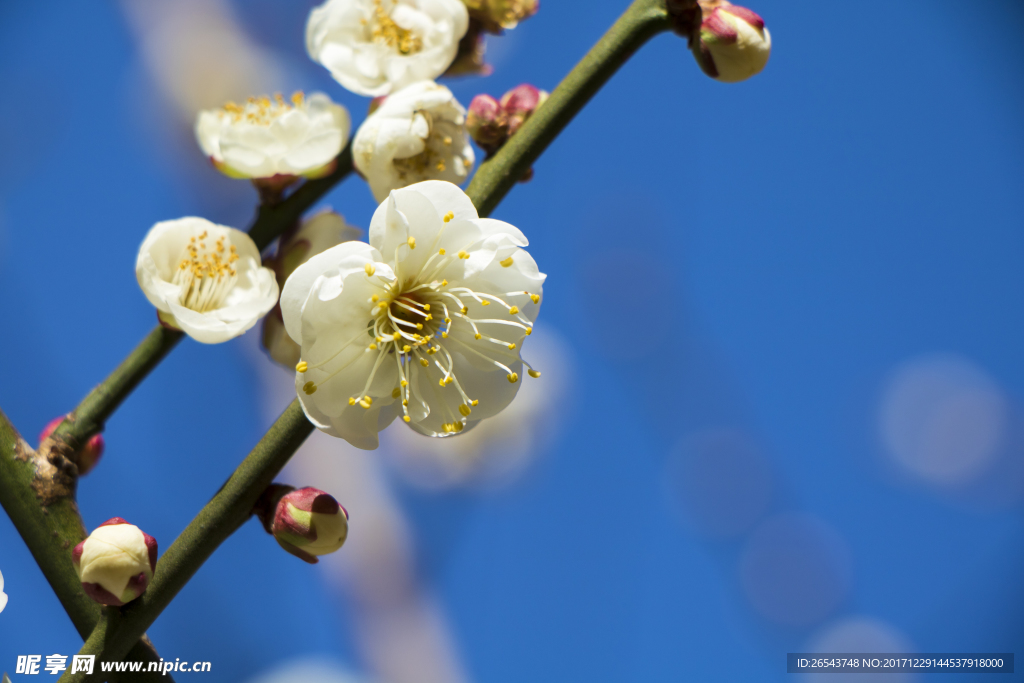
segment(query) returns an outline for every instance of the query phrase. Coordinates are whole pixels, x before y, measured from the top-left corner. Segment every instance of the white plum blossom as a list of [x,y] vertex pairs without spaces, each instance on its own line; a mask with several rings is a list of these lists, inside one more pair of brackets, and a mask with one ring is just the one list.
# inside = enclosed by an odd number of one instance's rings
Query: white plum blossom
[[461,0],[329,0],[311,12],[306,29],[307,52],[313,60],[327,68],[341,85],[356,94],[374,97],[391,93],[418,81],[434,79],[444,73],[456,56],[460,39],[465,35],[469,24],[468,11]]
[[103,523],[72,550],[72,561],[85,592],[94,600],[105,605],[120,606],[140,596],[146,589],[153,576],[157,559],[157,543],[155,539],[121,518],[115,517]]
[[390,191],[426,180],[442,180],[458,184],[464,182],[473,167],[475,157],[465,125],[466,111],[447,87],[425,80],[387,97],[359,128],[353,141],[353,164],[368,182],[377,202],[383,201]]
[[515,396],[524,364],[532,377],[540,375],[519,357],[523,339],[532,332],[545,278],[525,248],[527,241],[518,228],[497,220],[480,218],[469,197],[455,185],[441,181],[428,181],[393,191],[374,213],[369,231],[369,243],[347,242],[319,254],[297,269],[286,283],[280,301],[286,330],[302,348],[294,383],[306,416],[321,430],[366,450],[378,447],[378,433],[398,415],[417,432],[436,437],[452,436],[503,410]]
[[334,103],[323,93],[313,93],[308,97],[297,91],[288,103],[282,96],[251,98],[244,104],[227,103],[223,108],[199,112],[195,128],[196,136],[201,148],[219,170],[232,177],[259,179],[278,177],[293,178],[297,176],[318,177],[325,175],[333,169],[334,161],[348,140],[351,128],[349,113],[343,106]]
[[219,343],[243,334],[276,305],[279,289],[273,271],[261,265],[260,253],[252,239],[244,232],[195,217],[158,222],[148,233],[139,250],[136,267],[137,279],[144,294],[157,309],[164,324],[181,330],[197,341],[204,343]]

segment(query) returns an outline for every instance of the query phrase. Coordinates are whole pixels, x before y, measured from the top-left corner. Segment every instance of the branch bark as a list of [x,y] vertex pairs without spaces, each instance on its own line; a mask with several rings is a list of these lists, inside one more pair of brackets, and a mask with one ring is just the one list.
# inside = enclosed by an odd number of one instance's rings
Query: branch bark
[[[21,437],[0,410],[0,501],[82,638],[87,639],[100,621],[101,607],[85,595],[71,560],[71,549],[85,538],[85,532],[74,497],[76,469],[67,457],[67,447],[61,447],[51,439],[35,452]],[[136,661],[159,661],[159,655],[145,636],[130,643],[132,659]],[[156,680],[157,676],[147,675],[137,680]]]

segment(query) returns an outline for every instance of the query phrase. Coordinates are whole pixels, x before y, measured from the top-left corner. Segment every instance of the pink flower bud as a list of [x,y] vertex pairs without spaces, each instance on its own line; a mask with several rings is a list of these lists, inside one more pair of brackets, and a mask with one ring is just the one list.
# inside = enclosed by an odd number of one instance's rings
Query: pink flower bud
[[549,96],[547,92],[541,90],[530,84],[522,84],[504,94],[500,103],[506,114],[509,124],[509,135],[514,134],[522,124]]
[[333,553],[342,547],[347,537],[348,529],[348,513],[332,496],[316,488],[308,487],[298,489],[288,486],[275,484],[270,487],[257,505],[256,512],[266,529],[286,551],[309,563],[318,563],[317,556]]
[[478,145],[487,152],[496,151],[507,139],[509,135],[507,122],[504,109],[498,101],[490,95],[480,94],[473,99],[470,105],[466,119],[466,126],[471,136]]
[[[79,476],[85,475],[95,467],[104,452],[105,442],[101,434],[96,434],[88,440],[84,447],[78,452],[78,472]],[[39,439],[40,443],[44,441],[52,434],[65,418],[65,416],[60,416],[50,421],[44,428],[40,434]]]
[[121,518],[115,517],[103,523],[72,550],[72,560],[85,594],[102,605],[121,606],[135,599],[145,592],[153,576],[157,559],[157,543],[155,539]]
[[771,38],[762,18],[749,9],[717,0],[702,1],[703,17],[699,32],[699,40],[691,40],[691,48],[698,63],[709,76],[724,82],[739,82],[759,73],[767,63],[771,49]]

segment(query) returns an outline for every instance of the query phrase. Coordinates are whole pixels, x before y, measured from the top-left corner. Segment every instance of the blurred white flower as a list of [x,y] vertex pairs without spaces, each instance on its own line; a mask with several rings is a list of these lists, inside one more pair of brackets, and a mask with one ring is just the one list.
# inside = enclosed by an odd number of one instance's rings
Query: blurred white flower
[[155,539],[121,518],[115,517],[103,523],[72,550],[72,561],[87,596],[102,604],[120,606],[140,596],[146,589],[153,576],[157,559],[157,543]]
[[255,325],[256,321],[275,306],[279,290],[273,271],[261,266],[260,254],[251,238],[244,232],[195,217],[159,222],[150,230],[140,248],[136,266],[137,279],[144,294],[157,309],[162,323],[181,330],[200,343],[219,343],[240,335]]
[[461,0],[329,0],[311,12],[306,29],[307,51],[312,59],[326,67],[340,84],[354,93],[367,96],[386,95],[418,81],[434,79],[442,74],[455,59],[459,42],[468,29],[468,12]]
[[350,241],[328,250],[299,267],[287,281],[280,299],[285,328],[302,347],[302,359],[296,367],[296,389],[305,413],[318,428],[364,449],[377,448],[379,432],[399,415],[417,431],[430,436],[451,436],[505,408],[515,396],[523,363],[519,355],[523,338],[530,333],[539,307],[544,279],[532,257],[523,248],[529,243],[517,228],[501,221],[480,218],[468,197],[455,184],[427,181],[391,193],[374,214],[369,231],[370,244]]
[[350,119],[347,110],[321,93],[313,93],[307,98],[300,92],[296,92],[288,103],[282,96],[251,98],[243,105],[228,102],[223,108],[199,112],[195,127],[196,136],[201,148],[219,170],[232,177],[262,179],[278,176],[291,177],[299,176],[318,177],[331,172],[335,158],[340,153],[348,139],[350,131]]
[[[267,265],[275,270],[279,286],[283,287],[286,280],[297,267],[316,255],[343,242],[359,239],[361,231],[347,224],[343,216],[326,209],[303,222],[299,230],[293,234],[284,236],[273,259],[267,261]],[[300,358],[300,348],[285,331],[279,305],[275,307],[264,319],[261,342],[273,360],[289,369],[293,369]]]
[[360,126],[353,141],[353,161],[356,168],[367,180],[376,200],[382,202],[390,191],[426,180],[443,180],[457,184],[464,182],[473,166],[475,159],[465,125],[466,111],[447,87],[425,80],[388,97]]

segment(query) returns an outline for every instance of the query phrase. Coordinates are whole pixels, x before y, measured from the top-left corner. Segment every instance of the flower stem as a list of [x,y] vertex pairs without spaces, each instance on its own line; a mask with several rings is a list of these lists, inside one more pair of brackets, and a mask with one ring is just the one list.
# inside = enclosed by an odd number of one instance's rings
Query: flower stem
[[[51,460],[59,461],[60,455],[55,453],[49,460],[42,460],[41,455],[30,448],[0,410],[0,502],[29,549],[44,575],[83,639],[89,637],[101,619],[101,607],[85,595],[72,563],[70,549],[85,539],[85,531],[71,490],[59,483],[61,473]],[[135,661],[160,661],[148,638],[132,642],[130,657]],[[156,678],[147,674],[146,680]]]
[[666,0],[635,0],[626,11],[562,81],[545,101],[495,155],[481,165],[467,189],[467,193],[473,201],[481,216],[487,216],[530,168],[547,147],[572,119],[630,56],[652,37],[671,28],[670,18],[665,6]]
[[[97,661],[119,661],[219,545],[247,520],[260,496],[313,429],[313,425],[307,420],[298,402],[294,400],[216,494],[159,559],[152,582],[142,596],[119,610],[116,618],[88,638],[80,653],[97,655]],[[60,682],[100,681],[98,666],[93,676],[65,672]]]

